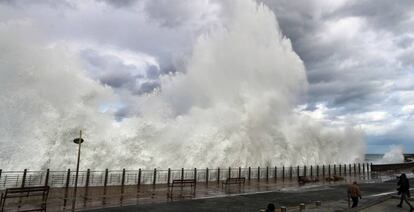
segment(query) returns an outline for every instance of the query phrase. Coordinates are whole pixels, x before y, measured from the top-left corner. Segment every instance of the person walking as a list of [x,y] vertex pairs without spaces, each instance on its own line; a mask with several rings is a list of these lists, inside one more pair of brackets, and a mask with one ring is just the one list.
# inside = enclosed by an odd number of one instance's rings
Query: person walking
[[404,200],[410,207],[410,211],[414,211],[414,208],[410,203],[407,198],[411,197],[410,196],[410,192],[409,190],[410,188],[409,181],[406,176],[404,172],[399,178],[399,180],[397,184],[399,186],[397,189],[399,195],[401,195],[400,198],[400,202],[397,206],[397,207],[402,208],[402,204]]
[[269,203],[267,207],[266,212],[275,212],[275,205],[273,203]]
[[358,185],[356,181],[354,181],[353,184],[349,185],[348,188],[347,195],[348,193],[348,201],[350,197],[352,200],[352,208],[354,208],[358,206],[358,200],[361,199],[362,199],[361,192]]

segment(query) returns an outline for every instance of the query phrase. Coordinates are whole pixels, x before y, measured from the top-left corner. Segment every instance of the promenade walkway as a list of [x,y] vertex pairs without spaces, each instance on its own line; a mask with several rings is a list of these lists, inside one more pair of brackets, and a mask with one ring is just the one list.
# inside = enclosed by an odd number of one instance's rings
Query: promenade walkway
[[[361,212],[399,212],[405,212],[409,211],[409,207],[406,205],[403,206],[403,208],[399,208],[395,206],[399,203],[399,201],[398,199],[390,198],[372,206],[365,209],[361,210]],[[413,205],[414,203],[414,202],[411,198],[410,203],[411,201]]]
[[[343,183],[336,183],[334,184],[317,184],[300,187],[291,187],[277,188],[276,190],[265,192],[265,191],[248,194],[230,195],[219,197],[202,197],[191,200],[186,200],[143,204],[142,202],[137,201],[134,205],[96,209],[89,209],[84,211],[96,212],[137,211],[159,212],[172,211],[188,211],[223,212],[225,211],[230,212],[234,211],[241,212],[245,211],[247,212],[258,211],[265,208],[268,203],[274,203],[277,207],[284,206],[288,207],[288,211],[299,211],[298,205],[305,202],[307,209],[304,211],[344,211],[348,210],[348,203],[346,199],[346,192],[347,184]],[[395,193],[396,181],[392,180],[387,182],[375,182],[369,181],[360,185],[363,194],[363,198],[360,203],[362,211],[400,211],[395,206],[399,201],[395,199],[388,199],[390,194]],[[316,201],[321,201],[323,206],[316,208],[314,203]],[[410,182],[414,185],[414,180]],[[405,211],[409,210],[406,207]]]
[[[376,195],[386,192],[391,192],[395,190],[395,182],[384,182],[385,179],[395,179],[394,174],[382,175],[361,172],[361,174],[354,173],[343,175],[344,180],[333,182],[326,181],[321,175],[318,182],[299,185],[296,177],[281,179],[282,178],[256,179],[247,180],[245,186],[232,185],[228,188],[222,188],[222,181],[198,182],[196,188],[195,194],[192,193],[190,188],[176,189],[171,199],[167,196],[168,190],[167,184],[159,184],[153,185],[149,184],[117,186],[108,186],[82,187],[78,189],[75,207],[76,211],[183,211],[258,211],[271,202],[279,206],[283,205],[289,207],[289,211],[294,211],[296,206],[300,203],[305,203],[310,211],[315,201],[321,201],[323,208],[332,207],[346,209],[347,205],[345,194],[347,185],[355,180],[361,183],[365,198],[360,203],[377,198],[368,198],[369,195]],[[47,206],[49,211],[70,211],[72,207],[73,188],[51,188]]]

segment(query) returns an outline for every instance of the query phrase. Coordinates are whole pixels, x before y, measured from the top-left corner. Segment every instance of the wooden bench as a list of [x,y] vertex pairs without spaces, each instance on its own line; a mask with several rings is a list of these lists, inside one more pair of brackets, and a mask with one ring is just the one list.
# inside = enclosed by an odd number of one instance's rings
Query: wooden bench
[[238,177],[236,178],[228,178],[222,183],[222,187],[225,186],[233,184],[243,185],[245,184],[245,177]]
[[334,181],[332,182],[340,181],[344,180],[344,177],[335,175],[334,175],[330,177],[326,177],[325,180],[328,181]]
[[[1,210],[0,211],[3,212],[6,204],[6,200],[9,199],[19,198],[18,205],[17,204],[18,210],[19,211],[46,211],[48,194],[49,192],[49,186],[38,186],[34,187],[11,188],[6,189],[4,193],[1,194],[0,202],[1,206]],[[29,205],[35,207],[33,208],[22,208],[21,206],[22,202],[22,198],[36,197],[34,196],[42,197],[41,202],[35,204],[31,204]]]
[[168,196],[172,198],[172,194],[173,194],[174,187],[178,187],[182,188],[186,187],[190,187],[192,191],[192,194],[195,194],[196,181],[193,179],[180,179],[178,180],[173,180],[173,182],[167,187],[169,187]]
[[299,184],[303,184],[313,182],[318,182],[319,180],[320,179],[316,178],[305,176],[299,176],[298,178],[298,182]]

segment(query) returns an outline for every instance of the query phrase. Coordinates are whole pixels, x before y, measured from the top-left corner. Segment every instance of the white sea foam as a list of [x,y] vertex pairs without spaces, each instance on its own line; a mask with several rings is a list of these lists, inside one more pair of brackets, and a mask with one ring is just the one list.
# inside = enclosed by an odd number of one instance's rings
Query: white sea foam
[[383,164],[396,163],[400,163],[404,162],[403,147],[404,146],[398,145],[392,145],[389,150],[390,151],[386,152],[380,160],[374,161],[375,164]]
[[116,122],[111,112],[101,113],[97,109],[100,105],[113,103],[117,98],[111,89],[92,80],[82,71],[76,58],[66,53],[64,47],[43,48],[41,40],[34,42],[33,23],[9,23],[0,25],[0,59],[1,78],[0,109],[3,114],[0,118],[0,130],[2,137],[0,141],[0,166],[4,169],[41,168],[62,169],[74,167],[76,148],[70,140],[77,136],[78,129],[83,129],[86,141],[82,153],[82,166],[94,169],[117,168],[192,167],[294,165],[362,161],[364,151],[361,133],[350,127],[336,127],[314,120],[309,115],[294,109],[306,93],[307,83],[304,65],[292,48],[290,40],[284,37],[280,31],[275,16],[268,8],[253,1],[233,1],[226,9],[227,15],[220,23],[198,39],[183,71],[162,77],[161,88],[150,95],[138,96],[132,100],[136,106],[135,115]]

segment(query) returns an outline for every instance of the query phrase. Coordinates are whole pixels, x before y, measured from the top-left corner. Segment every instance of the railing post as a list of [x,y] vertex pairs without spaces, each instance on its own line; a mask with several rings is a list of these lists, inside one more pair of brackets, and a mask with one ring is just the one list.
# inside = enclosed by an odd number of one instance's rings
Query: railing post
[[364,171],[362,171],[364,175],[365,173],[365,163],[362,164],[362,170]]
[[282,169],[282,181],[284,181],[285,177],[285,167],[283,164]]
[[333,167],[334,171],[333,169],[334,173],[334,176],[336,176],[336,164],[334,164]]
[[197,168],[194,168],[194,180],[196,184],[197,182]]
[[359,164],[358,162],[358,174],[362,173],[361,172],[360,162]]
[[197,168],[194,168],[194,183],[195,181],[194,188],[194,193],[196,188],[197,182]]
[[268,181],[269,177],[269,168],[267,165],[266,170],[266,181]]
[[153,186],[154,188],[156,184],[157,170],[158,169],[154,168],[153,177]]
[[167,182],[168,188],[170,186],[171,178],[171,170],[172,169],[168,168],[167,178]]
[[239,167],[238,174],[238,178],[241,178],[241,167]]
[[347,174],[346,168],[346,164],[344,164],[344,176],[348,175]]
[[181,171],[181,180],[184,180],[184,168],[182,168]]
[[90,169],[87,169],[86,177],[85,188],[88,188],[89,186],[90,173]]
[[348,173],[351,177],[352,173],[352,165],[350,164],[348,164]]
[[306,178],[307,174],[307,168],[305,164],[304,166],[303,174]]
[[[104,201],[106,198],[107,189],[108,177],[108,169],[105,169],[104,180],[104,191],[103,189]],[[105,200],[104,203],[105,205]]]
[[229,167],[228,172],[228,178],[231,178],[231,167]]
[[339,175],[342,176],[342,167],[340,163],[339,166]]
[[125,167],[122,171],[121,186],[121,194],[125,193],[124,192],[125,177],[125,172],[126,174]]
[[218,168],[217,173],[217,183],[219,186],[220,182],[220,168]]
[[331,167],[329,163],[328,166],[328,176],[331,177]]
[[356,164],[354,162],[354,174],[355,176],[357,172],[356,169]]
[[138,174],[138,179],[137,186],[139,190],[141,183],[141,179],[142,171],[143,170],[139,169]]
[[274,178],[276,182],[277,180],[277,166],[275,166],[274,174]]
[[346,162],[344,165],[344,169],[345,173],[344,174],[345,176],[348,175],[351,170],[349,170],[349,167],[348,169]]
[[24,169],[23,174],[21,187],[23,188],[25,185],[26,177],[27,173],[27,169]]
[[322,168],[322,173],[324,179],[325,177],[325,165],[323,165]]
[[348,169],[346,162],[344,165],[344,174],[345,176],[349,174],[350,171],[349,168]]
[[300,166],[297,166],[297,178],[299,178],[300,174]]
[[317,165],[316,168],[316,175],[319,179],[319,165]]
[[70,169],[68,169],[67,172],[66,182],[65,187],[64,202],[64,209],[66,206],[68,196],[68,192],[70,180]]
[[346,164],[343,164],[344,170],[344,175],[345,177],[347,173],[346,168]]
[[[49,178],[50,170],[48,169],[47,168],[46,173],[45,181],[44,185],[47,186],[48,186]],[[0,171],[0,177],[1,175],[1,169]]]
[[258,167],[258,172],[257,177],[258,183],[260,180],[260,167]]
[[210,169],[206,168],[206,185],[208,185],[209,179],[209,170]]
[[290,173],[289,172],[290,177],[289,175],[290,179],[291,181],[293,177],[293,167],[291,166],[289,167],[290,171],[289,169]]
[[123,203],[124,193],[125,177],[126,172],[125,168],[122,169],[121,182],[121,188],[120,201],[121,206]]
[[86,177],[85,188],[84,200],[85,200],[84,204],[86,204],[86,202],[88,195],[89,180],[90,178],[90,169],[87,169]]
[[251,167],[248,167],[248,180],[250,184],[251,176]]
[[311,165],[310,168],[310,176],[313,177],[313,165]]

